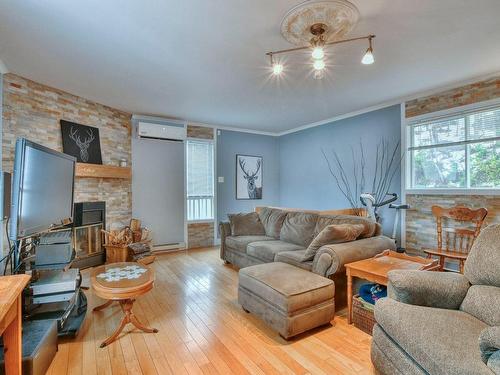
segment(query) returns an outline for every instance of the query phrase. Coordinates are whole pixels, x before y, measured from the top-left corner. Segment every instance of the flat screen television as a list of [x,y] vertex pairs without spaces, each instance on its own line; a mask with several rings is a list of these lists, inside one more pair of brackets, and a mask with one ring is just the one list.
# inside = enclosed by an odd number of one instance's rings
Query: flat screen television
[[34,235],[72,222],[75,166],[76,158],[56,151],[30,141],[24,138],[19,138],[16,143],[12,184],[12,192],[11,213],[9,231],[9,237],[14,240]]

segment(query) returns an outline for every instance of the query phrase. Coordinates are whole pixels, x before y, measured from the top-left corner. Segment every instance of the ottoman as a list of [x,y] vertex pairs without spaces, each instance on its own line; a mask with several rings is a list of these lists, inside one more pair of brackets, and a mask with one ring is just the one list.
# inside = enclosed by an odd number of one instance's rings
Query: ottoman
[[335,286],[332,280],[289,264],[277,262],[256,265],[240,269],[239,274],[238,301],[246,312],[250,312],[258,316],[286,339],[316,327],[329,323],[334,317],[335,308],[334,303]]

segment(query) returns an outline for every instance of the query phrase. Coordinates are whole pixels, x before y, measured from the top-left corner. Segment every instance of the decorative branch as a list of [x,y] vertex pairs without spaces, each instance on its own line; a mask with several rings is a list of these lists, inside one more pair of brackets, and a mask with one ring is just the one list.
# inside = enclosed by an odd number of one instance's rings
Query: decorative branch
[[[361,213],[362,205],[359,199],[360,195],[365,192],[365,186],[366,178],[365,174],[366,166],[365,151],[361,139],[359,145],[359,158],[356,158],[356,150],[351,145],[352,172],[348,173],[344,167],[346,160],[343,160],[336,151],[332,150],[333,162],[322,148],[323,155],[327,163],[329,171],[333,177],[339,190],[346,199],[351,207]],[[399,141],[391,149],[391,145],[386,139],[382,139],[376,146],[376,155],[369,159],[374,159],[374,172],[371,185],[372,189],[371,193],[375,199],[375,204],[381,203],[386,196],[394,178],[401,164],[402,156],[398,158],[398,154],[400,147]]]

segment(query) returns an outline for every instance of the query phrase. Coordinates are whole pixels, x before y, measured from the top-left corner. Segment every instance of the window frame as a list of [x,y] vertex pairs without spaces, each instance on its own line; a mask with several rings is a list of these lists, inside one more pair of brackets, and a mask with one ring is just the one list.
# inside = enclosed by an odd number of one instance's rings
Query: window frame
[[[202,223],[213,223],[216,219],[216,155],[216,144],[215,139],[207,139],[201,138],[187,137],[185,141],[185,161],[186,159],[185,168],[186,168],[185,179],[186,186],[185,191],[185,204],[186,210],[185,215],[187,224]],[[212,144],[212,151],[213,155],[212,162],[213,179],[212,184],[213,184],[212,191],[212,218],[208,219],[199,219],[189,220],[188,215],[188,175],[188,142],[201,142],[208,143]]]
[[[404,165],[405,193],[410,194],[435,195],[487,195],[496,196],[500,195],[500,188],[472,188],[468,187],[460,188],[417,188],[412,186],[413,170],[413,153],[410,149],[413,144],[413,139],[412,126],[424,122],[441,119],[451,118],[476,112],[481,112],[490,109],[500,109],[500,98],[484,101],[425,114],[409,118],[404,117],[403,129],[404,139],[404,157],[405,161]],[[465,160],[466,178],[470,180],[469,165],[469,147],[465,147]],[[464,126],[468,126],[468,121],[466,121]],[[466,181],[466,186],[469,186],[469,181]],[[468,143],[465,140],[464,144]]]

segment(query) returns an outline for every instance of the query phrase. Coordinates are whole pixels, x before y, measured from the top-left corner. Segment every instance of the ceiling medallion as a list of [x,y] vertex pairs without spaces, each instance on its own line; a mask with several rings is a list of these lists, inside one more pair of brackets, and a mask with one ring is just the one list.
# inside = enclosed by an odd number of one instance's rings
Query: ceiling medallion
[[351,3],[344,0],[332,0],[330,1],[307,1],[291,9],[284,17],[281,24],[281,33],[286,40],[295,45],[303,45],[310,42],[312,30],[311,26],[317,24],[323,26],[322,33],[325,42],[341,39],[351,31],[356,25],[359,19],[359,10]]
[[372,41],[375,35],[369,35],[347,39],[343,39],[356,25],[360,17],[358,9],[347,0],[326,0],[322,1],[307,1],[291,9],[285,16],[281,24],[281,33],[286,40],[299,47],[265,53],[270,57],[273,74],[280,75],[284,70],[283,65],[277,60],[276,55],[302,50],[311,49],[312,64],[315,78],[322,78],[326,67],[325,56],[326,58],[325,47],[337,44],[362,40],[368,40],[369,46],[362,59],[362,64],[370,64],[374,62]]

